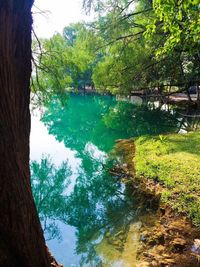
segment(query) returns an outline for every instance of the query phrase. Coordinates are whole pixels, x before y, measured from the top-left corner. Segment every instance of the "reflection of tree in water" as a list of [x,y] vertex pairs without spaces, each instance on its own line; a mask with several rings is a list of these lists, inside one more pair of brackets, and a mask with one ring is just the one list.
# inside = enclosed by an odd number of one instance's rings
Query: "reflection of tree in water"
[[[97,246],[105,237],[115,249],[122,252],[130,224],[137,218],[138,202],[131,196],[132,190],[129,191],[129,186],[124,186],[117,178],[110,175],[107,171],[109,167],[113,166],[113,161],[108,158],[106,159],[100,155],[98,158],[96,150],[92,155],[92,152],[85,151],[82,155],[82,163],[74,190],[67,199],[67,206],[66,219],[67,223],[77,228],[76,237],[77,237],[76,250],[77,254],[81,254],[81,266],[88,263],[88,266],[102,266],[102,259],[98,253]],[[115,238],[115,235],[121,231],[121,243],[115,242],[119,240],[119,236]]]
[[31,162],[31,177],[32,189],[36,205],[43,228],[48,239],[60,238],[60,233],[56,221],[63,218],[63,212],[66,208],[66,200],[65,191],[70,182],[69,179],[71,172],[67,162],[63,162],[58,168],[52,163],[50,158],[44,155],[39,163],[35,161]]
[[[54,135],[58,141],[64,141],[65,146],[79,152],[84,150],[85,146],[89,141],[95,144],[97,138],[102,137],[106,142],[106,137],[103,131],[103,124],[101,127],[101,121],[104,114],[108,112],[110,107],[114,102],[113,98],[109,97],[103,97],[72,95],[66,105],[61,105],[60,99],[56,98],[47,106],[46,112],[43,114],[42,120],[47,127],[50,134]],[[94,133],[94,129],[98,128],[102,131],[99,132],[97,137]],[[102,143],[103,149],[106,145]]]
[[[89,266],[102,266],[102,260],[99,256],[96,249],[97,242],[100,242],[102,238],[106,238],[110,242],[114,242],[111,237],[116,235],[118,232],[122,232],[122,236],[123,242],[115,247],[116,249],[123,250],[123,246],[130,223],[135,219],[138,206],[136,200],[131,197],[128,186],[124,187],[116,177],[110,176],[106,170],[113,164],[109,159],[106,153],[112,149],[115,140],[118,139],[151,134],[151,135],[177,131],[179,124],[176,113],[166,111],[148,106],[136,106],[132,104],[124,102],[116,102],[111,98],[107,97],[77,96],[72,96],[67,105],[61,105],[59,101],[55,98],[53,102],[48,106],[42,119],[48,129],[50,134],[53,134],[58,141],[63,141],[67,147],[77,151],[77,156],[81,159],[81,163],[73,192],[66,198],[62,196],[66,186],[66,177],[69,176],[68,168],[56,169],[43,160],[39,166],[36,162],[33,173],[38,174],[34,177],[50,177],[47,180],[52,178],[58,172],[63,174],[63,179],[58,175],[53,179],[55,183],[50,185],[53,189],[58,187],[57,195],[52,195],[48,197],[48,205],[51,197],[53,202],[46,211],[46,205],[41,214],[41,218],[59,219],[72,226],[76,227],[77,242],[76,247],[77,253],[82,255],[81,265],[89,263]],[[36,198],[36,203],[39,203],[40,193],[35,192]],[[43,179],[39,187],[44,185]],[[57,186],[56,178],[60,181]],[[43,188],[39,190],[43,193]]]
[[141,136],[144,135],[156,135],[162,133],[167,133],[176,131],[178,124],[176,117],[176,114],[172,114],[165,110],[163,110],[159,107],[155,107],[149,104],[144,104],[139,106],[131,103],[123,102],[118,102],[114,108],[110,109],[110,111],[104,118],[104,122],[107,128],[110,128],[114,130],[119,132],[124,138]]
[[175,115],[159,108],[152,108],[151,106],[143,105],[139,106],[126,102],[116,102],[112,97],[88,96],[72,95],[69,99],[68,104],[62,105],[58,98],[55,98],[48,106],[42,118],[42,120],[49,130],[49,133],[54,135],[58,141],[63,141],[65,146],[82,153],[87,143],[92,143],[98,147],[101,150],[106,152],[111,150],[116,139],[123,138],[136,137],[142,135],[155,135],[157,134],[176,131],[178,126],[178,122]]
[[[115,231],[119,228],[128,224],[128,217],[125,215],[130,214],[130,205],[128,205],[127,200],[128,196],[124,192],[121,183],[111,176],[108,173],[101,164],[101,160],[92,156],[91,154],[86,153],[82,155],[82,166],[73,193],[67,198],[67,223],[77,228],[77,247],[76,249],[78,254],[82,254],[82,264],[90,263],[94,262],[100,264],[101,261],[95,249],[95,241],[105,235],[106,231]],[[102,265],[94,265],[98,267]],[[98,165],[98,168],[95,166]]]
[[47,239],[59,238],[59,230],[57,225],[57,221],[62,221],[76,227],[77,231],[77,253],[82,255],[82,263],[94,263],[94,266],[101,266],[101,261],[95,249],[95,241],[102,236],[108,231],[116,231],[123,225],[127,226],[129,219],[125,215],[129,213],[130,207],[127,202],[127,197],[123,190],[121,183],[107,173],[106,169],[112,164],[107,158],[107,165],[105,156],[101,156],[94,155],[93,150],[85,151],[82,155],[82,165],[79,170],[79,175],[73,192],[67,196],[64,194],[69,183],[69,177],[71,173],[66,162],[58,167],[54,166],[48,157],[43,157],[40,163],[35,161],[31,163],[32,183],[33,192],[38,212],[46,234]]

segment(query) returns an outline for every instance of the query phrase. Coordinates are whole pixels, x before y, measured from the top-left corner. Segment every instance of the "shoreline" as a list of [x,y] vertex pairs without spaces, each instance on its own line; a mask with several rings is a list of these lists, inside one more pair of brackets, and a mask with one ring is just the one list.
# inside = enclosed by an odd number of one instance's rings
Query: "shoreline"
[[111,174],[119,172],[124,173],[126,178],[122,178],[122,182],[127,183],[132,187],[133,194],[141,198],[141,203],[146,205],[146,202],[150,203],[150,208],[156,212],[140,216],[142,224],[141,228],[140,245],[137,254],[138,263],[137,267],[165,266],[194,267],[200,267],[200,229],[192,223],[191,219],[187,217],[184,213],[178,211],[162,200],[162,195],[165,188],[157,181],[143,177],[137,177],[135,167],[133,163],[133,159],[136,155],[136,148],[132,138],[127,140],[116,140],[116,151],[121,156],[122,164],[113,170],[111,170]]

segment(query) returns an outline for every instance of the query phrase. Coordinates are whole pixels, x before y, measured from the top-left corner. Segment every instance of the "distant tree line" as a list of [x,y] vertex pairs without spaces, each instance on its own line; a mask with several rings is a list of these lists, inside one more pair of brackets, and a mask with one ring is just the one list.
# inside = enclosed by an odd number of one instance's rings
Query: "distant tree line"
[[[64,28],[63,34],[55,34],[50,40],[40,40],[40,49],[39,54],[35,56],[35,62],[38,68],[37,73],[39,78],[40,90],[56,91],[70,88],[74,90],[85,90],[86,88],[95,89],[99,92],[130,95],[132,91],[139,90],[168,94],[185,91],[190,99],[190,90],[191,86],[199,88],[200,82],[200,29],[199,14],[200,8],[198,0],[177,1],[151,0],[122,0],[114,1],[98,1],[94,4],[99,15],[97,20],[89,23],[80,23],[72,24]],[[35,51],[38,51],[38,45],[35,41]],[[86,6],[89,7],[90,2],[86,2]]]

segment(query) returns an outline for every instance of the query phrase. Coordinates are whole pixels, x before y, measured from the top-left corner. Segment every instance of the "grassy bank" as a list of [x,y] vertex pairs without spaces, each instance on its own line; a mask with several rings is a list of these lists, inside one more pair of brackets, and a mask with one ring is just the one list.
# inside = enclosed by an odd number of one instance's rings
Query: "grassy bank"
[[136,149],[134,160],[136,176],[140,178],[145,177],[152,179],[161,183],[164,189],[162,195],[162,200],[178,210],[178,211],[186,213],[192,220],[194,224],[200,227],[200,132],[193,132],[186,134],[175,134],[163,136],[139,138],[135,141]]

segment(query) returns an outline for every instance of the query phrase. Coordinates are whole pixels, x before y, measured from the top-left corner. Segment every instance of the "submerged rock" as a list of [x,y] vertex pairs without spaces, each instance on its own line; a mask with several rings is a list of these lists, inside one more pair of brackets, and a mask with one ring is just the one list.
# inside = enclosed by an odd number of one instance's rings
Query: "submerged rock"
[[199,253],[200,255],[200,239],[196,239],[195,238],[194,243],[192,247],[192,252],[197,253]]

